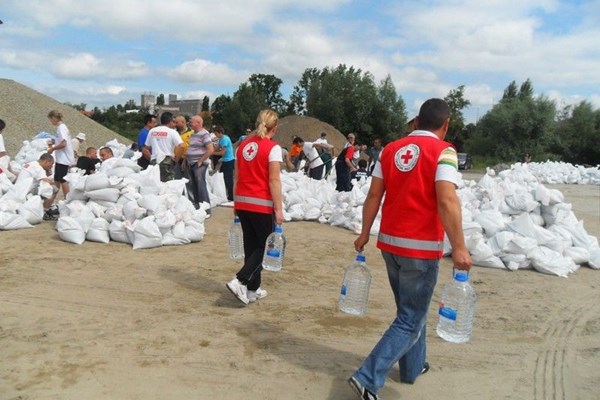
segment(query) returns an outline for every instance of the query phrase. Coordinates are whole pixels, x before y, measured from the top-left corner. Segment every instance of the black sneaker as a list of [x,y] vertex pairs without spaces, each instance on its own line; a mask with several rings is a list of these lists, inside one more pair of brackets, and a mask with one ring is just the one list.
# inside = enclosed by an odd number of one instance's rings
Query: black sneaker
[[421,372],[421,375],[423,375],[427,373],[429,371],[430,367],[429,363],[427,362],[425,362],[423,368]]
[[57,206],[51,206],[53,207],[49,208],[48,213],[52,214],[50,215],[54,215],[58,216],[60,214]]
[[50,210],[44,212],[43,219],[45,221],[52,221],[57,219],[57,217],[56,216],[52,214]]
[[367,389],[357,380],[353,377],[348,378],[348,383],[353,390],[359,397],[360,399],[365,400],[379,400],[378,396],[372,393]]

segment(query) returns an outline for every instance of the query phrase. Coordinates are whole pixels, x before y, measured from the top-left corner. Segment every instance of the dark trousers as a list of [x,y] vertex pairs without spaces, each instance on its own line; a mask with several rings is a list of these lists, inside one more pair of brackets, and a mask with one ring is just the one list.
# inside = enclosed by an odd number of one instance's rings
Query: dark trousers
[[[189,174],[188,191],[192,194],[194,206],[198,209],[201,202],[206,202],[210,205],[210,199],[207,186],[206,177],[208,166],[208,164],[204,164],[200,166],[196,163],[194,163],[188,167]],[[210,207],[206,211],[209,215],[211,212]]]
[[336,174],[336,191],[343,191],[347,192],[352,190],[352,186],[349,168],[344,162],[335,162]]
[[261,280],[262,262],[267,238],[274,231],[274,222],[273,215],[241,210],[237,210],[237,214],[240,220],[243,232],[244,250],[245,255],[244,264],[238,272],[236,276],[239,281],[247,286],[248,290],[257,290],[261,284]]
[[319,166],[311,169],[309,171],[309,177],[316,180],[320,180],[322,178],[323,174],[324,164],[323,164]]
[[235,159],[230,161],[222,162],[221,168],[220,172],[222,172],[225,186],[226,190],[227,198],[229,201],[233,201],[233,191],[234,171]]

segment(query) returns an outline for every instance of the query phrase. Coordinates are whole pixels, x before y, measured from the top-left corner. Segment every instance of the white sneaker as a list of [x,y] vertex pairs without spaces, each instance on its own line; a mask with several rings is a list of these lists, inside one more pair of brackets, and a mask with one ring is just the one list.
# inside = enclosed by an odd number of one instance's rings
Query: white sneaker
[[247,305],[250,301],[247,295],[247,287],[240,282],[236,277],[226,284],[226,286],[231,292],[233,294],[242,302]]
[[248,290],[247,293],[247,297],[250,303],[251,302],[255,302],[255,301],[266,297],[267,295],[267,291],[262,289],[259,287],[256,291]]

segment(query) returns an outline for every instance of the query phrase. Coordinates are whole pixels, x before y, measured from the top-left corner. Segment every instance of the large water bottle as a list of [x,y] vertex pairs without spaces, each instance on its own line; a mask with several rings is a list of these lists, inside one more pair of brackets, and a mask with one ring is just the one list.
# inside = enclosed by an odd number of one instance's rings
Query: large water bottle
[[265,249],[263,258],[262,265],[265,270],[272,271],[277,271],[281,270],[282,266],[284,243],[282,236],[283,231],[281,225],[276,225],[275,230],[268,237],[266,241]]
[[236,215],[230,227],[229,232],[228,238],[230,254],[230,259],[244,259],[244,254],[243,233],[240,221]]
[[442,290],[442,297],[439,306],[439,320],[436,331],[438,335],[445,340],[455,343],[465,343],[471,338],[476,298],[475,291],[468,281],[469,275],[467,272],[453,270],[454,277],[452,281],[447,283]]
[[355,261],[348,266],[345,271],[339,301],[339,307],[340,311],[359,316],[365,315],[367,311],[368,299],[371,281],[371,274],[366,262],[365,256],[360,252],[356,256]]

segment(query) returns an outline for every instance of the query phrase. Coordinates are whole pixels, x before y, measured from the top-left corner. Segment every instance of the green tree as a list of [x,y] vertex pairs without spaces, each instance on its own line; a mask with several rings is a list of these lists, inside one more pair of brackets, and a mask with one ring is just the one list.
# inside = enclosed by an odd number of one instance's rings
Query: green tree
[[156,99],[156,105],[164,105],[165,103],[165,98],[164,94],[159,94]]
[[[512,94],[506,96],[487,113],[482,117],[477,126],[473,140],[468,142],[474,153],[494,157],[500,161],[511,162],[522,160],[525,153],[529,153],[535,160],[548,156],[548,146],[552,141],[555,125],[556,109],[555,104],[544,96],[533,97],[532,87],[511,99]],[[511,92],[516,85],[513,81],[505,91],[505,95]]]
[[204,96],[202,103],[201,110],[202,111],[209,111],[210,107],[209,108],[210,103],[209,98],[208,96]]
[[446,140],[454,144],[459,151],[463,150],[465,139],[464,131],[465,125],[464,121],[463,110],[471,104],[469,100],[464,97],[464,85],[460,85],[459,87],[450,91],[444,99],[448,104],[450,109],[450,121],[448,131],[446,136]]
[[553,151],[563,156],[564,161],[570,162],[574,164],[579,164],[596,165],[600,164],[600,148],[597,143],[600,142],[600,110],[594,110],[592,104],[586,100],[572,107],[568,106],[563,112],[557,123],[557,127],[555,137]]
[[398,94],[389,74],[386,78],[381,81],[377,89],[377,99],[374,105],[372,114],[373,138],[378,137],[385,143],[395,140],[405,134],[405,128],[407,121],[407,114],[404,100]]
[[269,108],[273,109],[281,115],[288,111],[287,102],[283,99],[280,88],[283,83],[281,79],[273,75],[265,74],[252,74],[248,81],[249,85],[256,90],[257,93],[261,93],[264,97],[263,103]]

